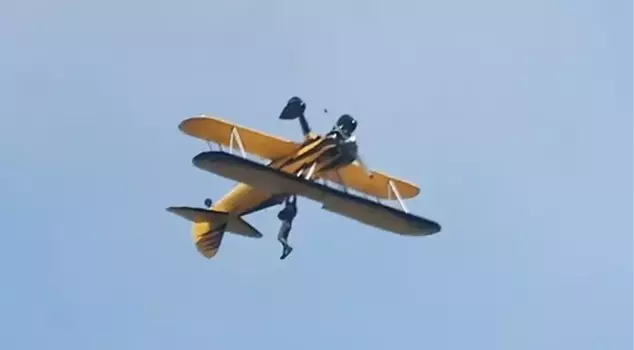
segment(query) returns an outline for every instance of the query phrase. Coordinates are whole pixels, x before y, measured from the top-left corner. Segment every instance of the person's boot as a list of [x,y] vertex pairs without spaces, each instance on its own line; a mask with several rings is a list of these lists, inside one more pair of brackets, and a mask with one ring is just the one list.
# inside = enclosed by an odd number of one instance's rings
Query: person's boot
[[283,260],[292,252],[293,248],[289,246],[285,246],[284,249],[282,256],[281,255],[280,259]]

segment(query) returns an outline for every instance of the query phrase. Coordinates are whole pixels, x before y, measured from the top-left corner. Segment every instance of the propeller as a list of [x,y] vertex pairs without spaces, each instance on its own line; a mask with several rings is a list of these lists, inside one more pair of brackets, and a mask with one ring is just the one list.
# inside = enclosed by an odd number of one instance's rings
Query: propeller
[[357,153],[355,159],[355,160],[360,166],[363,170],[366,175],[371,178],[371,177],[375,176],[374,175],[363,159],[359,153]]
[[348,140],[343,146],[346,152],[353,156],[354,160],[352,161],[357,163],[368,177],[373,177],[374,175],[370,168],[367,165],[367,164],[359,151],[359,145],[355,135],[350,136],[343,130],[343,126],[340,124],[336,124],[333,130],[340,134],[342,138]]
[[372,171],[367,165],[367,164],[359,151],[359,147],[357,142],[355,139],[354,144],[355,144],[354,155],[354,161],[352,162],[356,162],[360,167],[362,169],[366,176],[372,178],[374,175]]

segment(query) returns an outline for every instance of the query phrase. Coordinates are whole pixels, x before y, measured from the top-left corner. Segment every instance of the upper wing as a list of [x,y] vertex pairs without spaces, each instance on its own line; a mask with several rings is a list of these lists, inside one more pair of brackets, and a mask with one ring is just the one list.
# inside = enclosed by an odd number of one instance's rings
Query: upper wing
[[[294,142],[290,141],[229,122],[216,117],[211,117],[202,115],[184,120],[179,126],[180,130],[189,135],[200,139],[221,144],[227,146],[231,145],[231,137],[232,129],[235,128],[243,145],[245,152],[269,159],[276,159],[289,154],[301,147]],[[239,147],[237,139],[234,139],[234,147]]]
[[403,235],[429,235],[440,231],[440,225],[433,221],[389,207],[361,197],[339,191],[315,182],[283,172],[249,160],[222,152],[212,152],[199,153],[194,159],[194,164],[200,168],[230,179],[241,182],[273,194],[285,194],[292,193],[323,203],[323,208],[330,211],[372,226]]
[[331,171],[323,175],[322,178],[345,186],[375,197],[385,199],[387,198],[396,199],[389,186],[390,180],[403,199],[408,199],[417,196],[420,192],[419,187],[413,184],[408,182],[377,171],[371,171],[370,177],[357,162],[351,164],[338,170],[338,176],[336,171]]

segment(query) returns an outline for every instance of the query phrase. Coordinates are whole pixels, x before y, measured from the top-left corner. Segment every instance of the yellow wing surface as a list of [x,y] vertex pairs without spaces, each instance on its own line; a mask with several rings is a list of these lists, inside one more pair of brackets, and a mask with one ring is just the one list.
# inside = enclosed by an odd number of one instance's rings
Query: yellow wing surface
[[[179,129],[188,135],[199,139],[227,146],[231,146],[232,130],[235,130],[246,152],[268,159],[273,160],[292,154],[301,150],[301,144],[249,128],[214,117],[201,115],[184,120],[179,126]],[[372,171],[370,177],[356,162],[339,170],[338,175],[334,172],[325,173],[322,177],[326,180],[340,184],[368,195],[382,199],[396,199],[389,186],[390,180],[403,199],[413,198],[419,194],[420,190],[416,185],[377,171]],[[234,135],[233,147],[238,149],[238,138]]]
[[[201,115],[184,120],[179,126],[179,129],[188,135],[193,137],[227,146],[231,146],[232,132],[234,128],[244,148],[245,152],[253,154],[264,158],[273,160],[290,154],[296,151],[300,146],[296,143],[291,141],[220,119],[220,118]],[[233,147],[238,150],[238,137],[234,136]]]
[[324,209],[328,210],[369,225],[399,234],[417,236],[433,234],[440,231],[440,225],[433,221],[389,207],[361,197],[339,191],[310,180],[306,180],[288,173],[239,157],[222,152],[202,152],[194,158],[194,164],[201,169],[212,172],[221,176],[265,190],[271,194],[284,194],[293,193],[322,203]]
[[339,175],[335,172],[329,172],[321,177],[326,180],[340,184],[366,194],[372,196],[382,199],[396,199],[395,195],[391,190],[389,184],[390,180],[399,193],[402,199],[408,199],[417,196],[420,192],[419,187],[407,181],[395,178],[389,175],[373,170],[368,175],[358,163],[354,162],[338,171]]

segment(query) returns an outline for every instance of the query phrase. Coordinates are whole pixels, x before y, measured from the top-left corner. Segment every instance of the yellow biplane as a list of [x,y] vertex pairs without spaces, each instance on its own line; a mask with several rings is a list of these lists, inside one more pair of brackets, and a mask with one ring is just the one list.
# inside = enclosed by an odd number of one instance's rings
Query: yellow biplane
[[[188,135],[206,141],[211,147],[214,142],[219,148],[200,153],[193,158],[193,164],[200,169],[240,182],[229,193],[212,205],[209,199],[205,201],[206,208],[182,207],[169,207],[168,211],[184,218],[193,223],[194,241],[200,253],[207,258],[215,257],[226,231],[247,237],[260,238],[264,235],[244,220],[244,216],[282,203],[290,195],[305,197],[323,204],[322,208],[374,227],[402,235],[423,236],[438,233],[442,229],[438,223],[409,213],[403,201],[418,195],[420,191],[416,185],[367,168],[358,153],[358,149],[354,134],[357,122],[350,115],[342,115],[333,129],[325,135],[319,135],[312,132],[304,115],[306,104],[297,97],[292,97],[278,118],[284,120],[299,119],[304,138],[303,142],[293,142],[220,119],[203,115],[185,119],[178,128]],[[399,202],[401,210],[384,204],[382,200]],[[247,159],[247,154],[267,159],[267,163]],[[343,189],[336,189],[334,184],[339,185]]]

